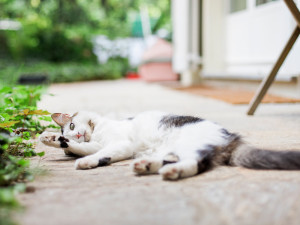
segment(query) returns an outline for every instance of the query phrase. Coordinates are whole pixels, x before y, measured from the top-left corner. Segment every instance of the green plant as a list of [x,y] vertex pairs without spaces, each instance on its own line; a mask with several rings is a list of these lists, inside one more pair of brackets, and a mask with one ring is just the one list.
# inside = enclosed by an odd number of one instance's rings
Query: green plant
[[[33,138],[44,130],[45,126],[41,124],[40,120],[51,121],[51,118],[47,117],[49,113],[46,111],[38,110],[36,106],[44,89],[43,87],[28,87],[24,86],[10,87],[7,86],[0,89],[0,169],[0,186],[8,186],[15,182],[30,180],[30,175],[28,172],[29,161],[24,158],[25,157],[29,157],[37,155],[41,156],[45,153],[36,153],[34,150],[34,145],[31,140]],[[24,156],[21,158],[15,156],[17,156]]]
[[27,157],[36,155],[33,149],[33,144],[29,140],[35,137],[35,135],[42,132],[45,128],[40,121],[43,120],[47,121],[51,121],[51,118],[45,116],[49,114],[47,111],[39,110],[37,108],[37,102],[39,101],[44,89],[43,87],[29,87],[25,86],[9,87],[7,86],[0,89],[0,128],[7,130],[14,139],[6,150],[11,155],[21,155]]
[[1,128],[0,133],[0,225],[9,225],[16,224],[11,220],[11,215],[12,211],[20,209],[20,206],[18,202],[15,197],[15,193],[22,192],[25,190],[25,185],[17,182],[24,182],[32,180],[33,177],[29,171],[29,161],[22,158],[18,158],[10,155],[6,151],[11,143],[12,143],[14,138],[10,137],[9,132]]
[[15,197],[16,193],[21,192],[24,190],[24,185],[14,185],[16,186],[3,188],[0,187],[0,225],[16,225],[16,224],[12,219],[12,212],[17,210],[21,209],[20,205]]
[[10,218],[10,213],[12,209],[16,209],[19,205],[15,197],[15,193],[25,190],[25,185],[21,184],[32,180],[33,176],[29,168],[30,161],[26,158],[37,155],[42,157],[45,152],[36,153],[34,150],[34,144],[31,140],[34,138],[45,129],[45,125],[41,125],[41,121],[50,121],[51,119],[47,116],[49,112],[37,109],[37,103],[40,99],[41,95],[44,91],[44,87],[36,87],[18,86],[14,87],[6,86],[0,88],[0,225],[5,224],[14,224]]

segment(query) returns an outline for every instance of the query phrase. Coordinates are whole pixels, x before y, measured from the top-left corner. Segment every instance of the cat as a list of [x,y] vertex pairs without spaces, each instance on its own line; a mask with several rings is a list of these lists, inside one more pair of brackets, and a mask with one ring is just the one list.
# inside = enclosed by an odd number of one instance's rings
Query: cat
[[52,118],[61,128],[61,134],[47,131],[41,134],[40,141],[46,145],[64,149],[66,154],[73,154],[84,157],[77,159],[75,163],[75,169],[89,169],[128,159],[135,158],[131,165],[133,172],[139,175],[154,174],[160,174],[164,180],[176,180],[193,176],[211,169],[219,165],[237,166],[255,169],[269,169],[300,170],[300,151],[275,151],[258,149],[245,144],[241,136],[231,132],[216,123],[198,117],[169,114],[164,112],[153,111],[141,113],[134,117],[122,120],[114,120],[104,117],[92,112],[81,111],[71,116],[67,114],[59,113],[52,114]]

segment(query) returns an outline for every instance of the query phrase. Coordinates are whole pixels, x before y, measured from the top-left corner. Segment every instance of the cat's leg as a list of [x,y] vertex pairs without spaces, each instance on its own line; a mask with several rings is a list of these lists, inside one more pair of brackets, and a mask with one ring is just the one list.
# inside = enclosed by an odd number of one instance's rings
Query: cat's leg
[[131,148],[130,147],[130,142],[124,141],[125,142],[121,142],[111,145],[110,145],[100,150],[94,154],[81,158],[76,160],[75,164],[75,168],[78,169],[88,169],[100,166],[105,166],[111,163],[124,160],[133,157],[133,152]]
[[159,170],[159,172],[165,180],[175,180],[189,177],[194,176],[206,170],[211,166],[211,162],[212,158],[214,152],[211,150],[198,150],[192,155],[188,156],[184,156],[179,162],[166,165]]
[[94,141],[88,142],[83,142],[79,143],[72,140],[66,140],[68,141],[62,140],[63,146],[62,148],[73,154],[80,156],[87,156],[95,153],[99,151],[100,148],[101,150],[101,145],[97,142],[92,142]]
[[133,161],[132,166],[133,172],[140,175],[153,174],[154,174],[158,173],[159,169],[163,166],[167,164],[169,164],[177,162],[179,159],[179,157],[173,153],[170,153],[168,154],[162,158],[163,157],[144,157],[136,159]]
[[97,142],[85,142],[79,143],[72,140],[70,140],[66,138],[59,133],[49,132],[43,132],[40,136],[40,141],[46,145],[51,146],[51,147],[62,148],[65,152],[65,154],[74,154],[80,156],[84,156],[92,154],[98,151],[101,147],[99,143]]

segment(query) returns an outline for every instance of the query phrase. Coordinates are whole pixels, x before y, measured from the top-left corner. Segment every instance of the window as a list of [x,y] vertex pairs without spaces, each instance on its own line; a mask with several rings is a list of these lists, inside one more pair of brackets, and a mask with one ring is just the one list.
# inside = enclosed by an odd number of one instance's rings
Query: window
[[[247,7],[247,0],[230,0],[230,13],[233,13],[238,11],[245,10]],[[256,0],[258,1],[260,0]]]
[[271,2],[278,1],[276,0],[256,0],[256,6],[264,4]]

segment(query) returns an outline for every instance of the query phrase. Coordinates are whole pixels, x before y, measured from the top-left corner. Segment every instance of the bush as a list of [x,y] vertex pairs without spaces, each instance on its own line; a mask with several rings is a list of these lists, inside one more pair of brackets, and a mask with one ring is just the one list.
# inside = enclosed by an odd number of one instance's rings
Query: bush
[[31,74],[32,75],[39,75],[43,74],[47,76],[50,82],[69,82],[91,80],[98,80],[117,79],[121,78],[125,75],[129,68],[127,59],[120,58],[116,59],[110,59],[106,64],[86,63],[68,62],[70,63],[53,63],[45,62],[16,65],[8,63],[4,63],[0,64],[0,79],[5,83],[16,83],[21,75]]
[[4,30],[0,31],[0,42],[4,49],[0,54],[5,58],[9,57],[14,60],[22,60],[30,58],[36,58],[44,60],[48,60],[53,62],[80,61],[96,61],[96,57],[93,53],[91,40],[96,28],[96,23],[94,18],[86,7],[87,1],[83,4],[79,1],[55,1],[51,0],[47,1],[5,0],[0,2],[0,18],[8,18],[14,21],[18,21],[21,25],[20,30]]
[[24,183],[32,180],[33,176],[29,168],[29,160],[25,157],[37,156],[43,156],[45,152],[36,153],[34,149],[34,145],[31,139],[34,138],[45,129],[45,126],[41,125],[40,120],[51,121],[51,119],[46,111],[38,110],[36,105],[44,91],[44,87],[30,87],[22,86],[12,87],[6,86],[4,87],[0,87],[0,224],[14,224],[10,219],[11,210],[18,208],[19,204],[15,198],[15,194],[26,189]]

